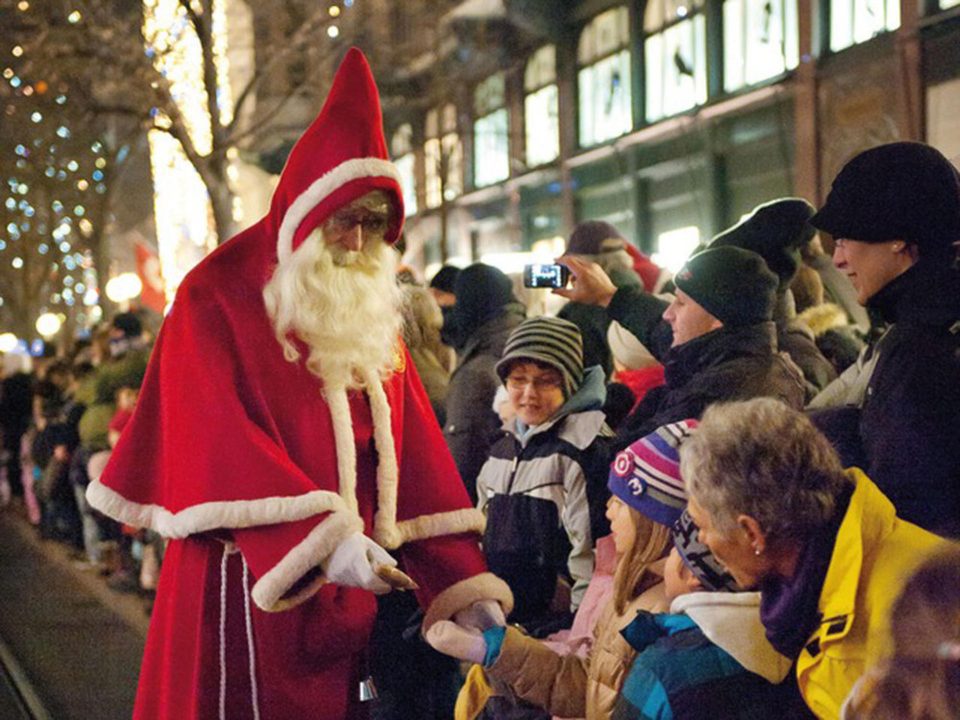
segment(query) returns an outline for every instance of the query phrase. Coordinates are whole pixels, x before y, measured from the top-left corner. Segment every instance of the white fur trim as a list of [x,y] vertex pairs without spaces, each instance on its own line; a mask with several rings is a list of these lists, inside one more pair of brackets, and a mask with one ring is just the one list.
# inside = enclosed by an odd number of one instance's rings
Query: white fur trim
[[399,477],[391,419],[391,409],[381,382],[375,373],[366,373],[364,379],[370,401],[375,440],[379,459],[377,471],[377,493],[378,507],[374,522],[373,539],[387,549],[395,549],[408,542],[444,535],[471,532],[482,533],[485,526],[485,515],[477,509],[469,508],[417,517],[397,523],[397,504]]
[[400,522],[397,527],[400,542],[395,546],[383,546],[392,549],[405,543],[439,536],[471,532],[482,534],[486,523],[486,516],[479,510],[472,507],[463,509],[421,516]]
[[333,427],[338,473],[338,481],[339,495],[353,513],[358,513],[358,502],[356,496],[356,452],[350,408],[345,388],[324,388],[323,394],[329,409]]
[[304,601],[324,583],[320,576],[304,590],[291,597],[283,597],[297,581],[316,568],[348,535],[363,531],[363,521],[357,516],[348,512],[334,512],[315,527],[302,542],[295,546],[275,565],[258,580],[251,591],[254,602],[264,611],[272,612],[285,610]]
[[399,172],[394,164],[386,160],[378,158],[355,158],[341,163],[313,182],[290,206],[285,214],[278,233],[277,253],[279,262],[284,263],[292,253],[293,238],[300,224],[313,209],[329,195],[349,182],[363,178],[384,177],[392,179],[400,185],[402,184]]
[[433,624],[441,620],[451,619],[456,613],[468,607],[477,601],[492,599],[498,601],[505,615],[509,615],[513,608],[514,600],[509,586],[500,578],[489,572],[484,572],[451,585],[434,598],[425,612],[421,627],[421,633],[425,634]]
[[145,505],[131,501],[98,481],[94,481],[87,487],[86,496],[92,507],[116,520],[137,527],[153,529],[164,537],[176,539],[219,528],[241,528],[295,521],[328,512],[350,512],[338,494],[322,490],[311,491],[299,496],[285,497],[270,497],[253,500],[241,500],[204,503],[173,513],[159,505]]
[[375,516],[373,538],[384,547],[391,549],[398,547],[404,542],[396,523],[398,487],[399,477],[391,419],[391,409],[380,380],[373,372],[367,372],[364,377],[370,401],[374,435],[378,456],[377,479],[377,496],[378,508]]

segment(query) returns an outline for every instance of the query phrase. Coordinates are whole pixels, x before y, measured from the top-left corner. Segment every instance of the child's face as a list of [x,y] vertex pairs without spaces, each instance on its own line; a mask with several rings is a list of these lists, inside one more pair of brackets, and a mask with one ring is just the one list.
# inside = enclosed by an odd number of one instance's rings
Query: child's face
[[636,535],[636,527],[628,506],[615,496],[611,496],[607,503],[606,516],[609,520],[617,554],[622,555],[629,552],[633,547]]
[[677,597],[690,593],[700,588],[700,583],[683,561],[676,547],[673,547],[668,556],[664,568],[664,589],[666,598],[670,603]]
[[521,360],[512,366],[506,379],[506,385],[509,398],[518,418],[528,426],[536,426],[548,420],[564,404],[563,377],[559,371],[551,367],[545,367],[533,362],[525,362]]

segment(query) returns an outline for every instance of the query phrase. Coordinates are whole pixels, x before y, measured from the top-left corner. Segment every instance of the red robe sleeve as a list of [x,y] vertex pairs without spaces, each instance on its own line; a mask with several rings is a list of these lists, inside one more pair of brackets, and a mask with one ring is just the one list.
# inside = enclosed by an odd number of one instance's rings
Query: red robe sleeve
[[87,489],[92,506],[121,522],[154,530],[167,538],[182,538],[210,531],[254,528],[252,535],[269,535],[269,541],[256,544],[265,549],[247,559],[255,576],[254,599],[263,609],[279,609],[278,602],[308,569],[316,566],[347,534],[363,529],[363,522],[337,494],[335,477],[327,487],[309,478],[287,453],[256,380],[257,375],[247,353],[263,350],[238,341],[236,323],[219,296],[185,284],[162,328],[150,361],[134,415],[117,445],[100,480]]
[[394,436],[404,440],[397,448],[399,471],[397,514],[402,543],[398,556],[406,570],[419,583],[418,600],[427,612],[423,626],[424,632],[433,622],[450,617],[456,612],[483,598],[499,600],[507,614],[512,609],[513,597],[506,583],[488,572],[478,541],[485,522],[484,514],[473,508],[410,356],[406,352],[405,371],[402,376],[402,398],[393,400],[392,405],[399,416],[394,418]]

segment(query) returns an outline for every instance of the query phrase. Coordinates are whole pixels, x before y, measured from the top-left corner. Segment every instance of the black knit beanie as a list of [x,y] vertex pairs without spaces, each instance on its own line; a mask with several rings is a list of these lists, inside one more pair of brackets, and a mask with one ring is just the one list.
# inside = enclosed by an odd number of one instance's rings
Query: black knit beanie
[[780,290],[785,289],[797,272],[800,261],[800,250],[814,235],[815,229],[808,221],[814,213],[813,205],[800,198],[782,198],[759,206],[747,217],[734,226],[722,232],[711,241],[709,247],[734,246],[755,252],[763,258],[769,267],[778,277]]
[[564,385],[564,397],[568,398],[580,388],[584,374],[581,332],[576,325],[560,318],[544,316],[526,319],[513,330],[507,340],[502,356],[495,369],[501,381],[505,382],[511,367],[517,360],[533,360],[549,365],[562,374]]
[[954,250],[951,244],[960,240],[960,175],[948,159],[932,146],[914,142],[898,142],[879,146],[858,154],[845,165],[835,179],[823,207],[811,219],[811,225],[836,237],[870,243],[877,243],[900,239],[918,245],[921,256],[952,258]]
[[621,233],[612,225],[603,221],[585,221],[577,225],[571,234],[567,244],[566,253],[570,254],[593,255],[625,249],[626,242]]
[[443,265],[430,280],[429,287],[446,292],[454,293],[456,279],[461,271],[458,267],[451,265]]
[[456,348],[461,348],[481,326],[503,314],[508,304],[516,301],[512,293],[512,284],[509,278],[497,268],[477,262],[462,270],[457,276],[454,288],[456,302],[451,311],[446,315],[442,332],[444,341]]
[[739,327],[771,320],[776,297],[777,278],[768,268],[763,258],[754,252],[731,246],[709,248],[691,257],[674,278],[675,285],[726,326]]

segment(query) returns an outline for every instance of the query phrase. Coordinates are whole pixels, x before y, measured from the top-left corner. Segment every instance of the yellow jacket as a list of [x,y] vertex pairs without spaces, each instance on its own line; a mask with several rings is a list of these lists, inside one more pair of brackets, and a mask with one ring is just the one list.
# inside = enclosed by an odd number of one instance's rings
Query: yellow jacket
[[839,717],[840,707],[859,677],[887,653],[889,648],[888,625],[890,608],[912,572],[944,539],[896,517],[893,505],[868,477],[857,468],[846,471],[856,485],[850,504],[841,524],[818,604],[821,622],[797,660],[797,674],[800,691],[806,703],[818,717],[831,720]]

